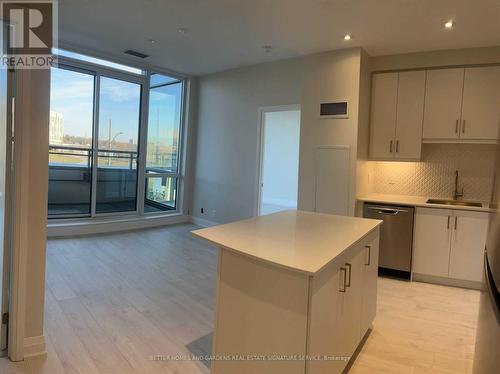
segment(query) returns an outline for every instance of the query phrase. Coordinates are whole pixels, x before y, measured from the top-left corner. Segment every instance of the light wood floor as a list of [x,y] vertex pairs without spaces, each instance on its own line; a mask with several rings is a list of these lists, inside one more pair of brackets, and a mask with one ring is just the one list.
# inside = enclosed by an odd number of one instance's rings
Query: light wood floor
[[[175,354],[209,354],[215,290],[216,252],[213,248],[191,237],[189,231],[196,227],[188,224],[166,228],[74,239],[49,240],[47,259],[45,333],[48,357],[16,363],[0,358],[0,373],[210,373],[203,362],[151,360],[151,356]],[[479,293],[475,291],[379,278],[378,313],[373,330],[349,373],[471,373]]]

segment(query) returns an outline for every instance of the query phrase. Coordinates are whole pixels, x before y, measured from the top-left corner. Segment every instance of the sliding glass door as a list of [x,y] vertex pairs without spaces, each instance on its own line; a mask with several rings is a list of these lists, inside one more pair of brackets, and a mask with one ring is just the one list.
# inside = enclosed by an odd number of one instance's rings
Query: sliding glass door
[[105,77],[101,77],[100,82],[99,114],[96,198],[96,213],[110,213],[135,211],[137,206],[138,139],[140,118],[141,86],[140,84]]
[[69,68],[55,68],[51,69],[51,94],[49,164],[49,188],[48,205],[49,217],[78,217],[99,214],[137,211],[138,154],[140,114],[142,87],[140,83],[117,79],[91,72]]
[[50,123],[49,148],[49,179],[48,212],[49,216],[82,215],[91,215],[92,154],[93,116],[94,110],[94,94],[95,76],[91,74],[69,70],[53,68],[51,72]]

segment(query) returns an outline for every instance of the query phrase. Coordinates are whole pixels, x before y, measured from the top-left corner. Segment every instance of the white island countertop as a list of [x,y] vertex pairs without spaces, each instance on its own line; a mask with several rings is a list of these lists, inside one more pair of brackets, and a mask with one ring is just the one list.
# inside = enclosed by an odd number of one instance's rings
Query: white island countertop
[[301,211],[290,210],[259,217],[193,231],[193,235],[229,250],[293,270],[315,275],[326,265],[378,227],[383,222],[378,220],[324,214]]

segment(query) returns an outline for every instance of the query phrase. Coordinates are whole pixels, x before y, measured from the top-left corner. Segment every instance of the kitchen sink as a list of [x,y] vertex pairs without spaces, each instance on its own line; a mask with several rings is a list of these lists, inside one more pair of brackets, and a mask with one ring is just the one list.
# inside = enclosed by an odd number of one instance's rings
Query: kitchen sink
[[452,200],[440,199],[430,199],[425,202],[431,204],[452,205],[458,206],[477,207],[482,207],[481,203],[465,201]]

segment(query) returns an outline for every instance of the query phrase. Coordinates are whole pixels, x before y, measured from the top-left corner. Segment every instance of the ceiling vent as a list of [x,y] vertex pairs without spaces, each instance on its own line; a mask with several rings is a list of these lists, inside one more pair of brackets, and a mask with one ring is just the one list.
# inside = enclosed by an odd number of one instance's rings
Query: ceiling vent
[[130,49],[125,51],[124,52],[124,53],[129,55],[143,59],[144,59],[150,56],[148,55],[137,51],[131,50]]

